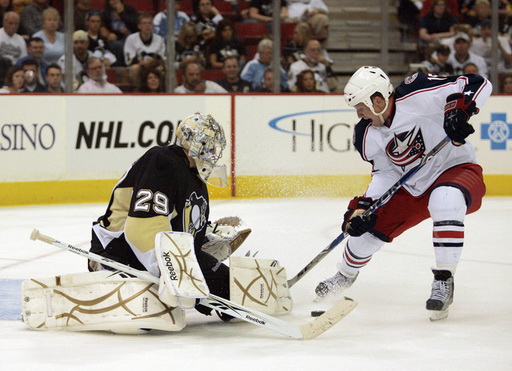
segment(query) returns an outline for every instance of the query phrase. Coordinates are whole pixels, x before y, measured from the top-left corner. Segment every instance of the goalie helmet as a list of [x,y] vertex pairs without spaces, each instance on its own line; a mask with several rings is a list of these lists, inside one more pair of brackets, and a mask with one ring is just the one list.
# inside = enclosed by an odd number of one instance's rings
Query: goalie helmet
[[351,107],[353,107],[360,103],[365,104],[370,109],[372,113],[379,116],[379,114],[374,111],[371,97],[376,93],[381,93],[386,103],[386,106],[383,112],[387,109],[389,98],[393,92],[394,89],[388,76],[379,68],[371,66],[363,66],[356,71],[351,77],[345,87],[344,91],[346,103]]
[[194,159],[200,177],[205,183],[221,187],[227,186],[227,178],[226,167],[217,165],[218,160],[222,157],[222,153],[226,145],[225,135],[222,127],[212,116],[201,113],[196,113],[183,119],[178,126],[176,134],[176,144],[182,147],[188,151],[188,155]]

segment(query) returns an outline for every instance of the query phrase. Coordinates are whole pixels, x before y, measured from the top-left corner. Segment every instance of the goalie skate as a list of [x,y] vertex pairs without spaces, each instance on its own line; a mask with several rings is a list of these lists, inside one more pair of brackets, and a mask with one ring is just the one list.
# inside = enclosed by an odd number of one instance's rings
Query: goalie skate
[[357,277],[359,273],[355,276],[351,278],[345,276],[338,271],[334,276],[323,281],[318,284],[315,290],[315,292],[319,298],[323,298],[329,295],[334,295],[338,294],[347,289],[353,284]]
[[432,284],[431,296],[426,303],[426,309],[431,311],[430,318],[431,321],[435,321],[445,319],[448,315],[448,308],[453,301],[454,287],[454,279],[451,271],[447,270],[432,269],[434,276],[434,280]]

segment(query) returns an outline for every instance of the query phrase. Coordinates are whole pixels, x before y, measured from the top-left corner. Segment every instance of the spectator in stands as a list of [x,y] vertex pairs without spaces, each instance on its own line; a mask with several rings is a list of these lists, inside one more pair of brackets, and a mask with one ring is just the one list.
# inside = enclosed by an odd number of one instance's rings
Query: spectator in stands
[[[81,84],[83,84],[87,79],[85,72],[85,66],[88,60],[93,54],[88,50],[89,40],[86,32],[82,30],[78,30],[73,33],[73,60],[72,64],[73,86],[75,91]],[[66,56],[62,55],[59,59],[58,64],[61,68],[65,74],[65,64]]]
[[129,35],[126,40],[124,46],[125,63],[129,68],[129,76],[131,84],[138,89],[140,86],[140,77],[144,69],[159,69],[163,72],[164,66],[163,62],[166,58],[165,42],[162,37],[152,32],[153,24],[151,15],[147,13],[140,13],[138,20],[138,26],[139,32]]
[[[256,91],[260,89],[262,85],[264,72],[271,64],[273,57],[273,41],[268,39],[263,39],[258,44],[258,57],[248,62],[244,67],[241,74],[241,78],[251,83],[254,91]],[[286,73],[281,66],[281,90],[284,91],[288,90],[288,86]]]
[[297,76],[296,82],[292,89],[293,92],[304,93],[324,93],[317,89],[317,82],[315,79],[315,72],[309,69],[301,71]]
[[13,10],[12,0],[0,0],[0,19],[3,20],[4,15],[8,12]]
[[491,8],[489,0],[476,0],[471,8],[471,10],[468,14],[464,22],[470,24],[473,29],[479,27],[482,22],[486,21],[491,22]]
[[[450,12],[457,20],[461,20],[460,5],[458,4],[462,2],[465,0],[446,0],[446,5]],[[420,19],[427,15],[431,9],[432,3],[436,1],[434,0],[422,0],[423,3],[420,10]],[[475,1],[473,0],[468,0],[471,1]]]
[[77,93],[92,94],[105,94],[114,93],[119,94],[123,92],[115,85],[110,83],[106,80],[106,76],[105,67],[103,63],[98,58],[91,56],[87,61],[85,67],[86,72],[88,80],[85,82],[78,88]]
[[0,93],[19,93],[23,89],[24,83],[24,74],[23,67],[15,65],[8,70],[3,88],[0,89]]
[[38,70],[36,61],[33,59],[27,59],[22,63],[22,67],[24,72],[24,87],[20,92],[29,93],[40,93],[45,91],[44,85],[40,84],[38,80],[39,76],[39,72]]
[[149,69],[144,72],[141,78],[141,88],[137,91],[144,93],[160,93],[165,92],[165,86],[164,76],[162,72],[156,69]]
[[49,8],[49,0],[33,0],[33,2],[25,7],[22,11],[20,15],[20,34],[26,36],[27,40],[29,36],[33,36],[37,32],[41,30],[44,26],[43,15],[43,11]]
[[443,38],[449,37],[454,35],[453,26],[459,22],[451,13],[446,4],[446,0],[436,0],[431,3],[430,12],[420,19],[419,40],[418,46],[421,57],[425,59],[426,55],[426,50],[429,48],[434,48],[438,46]]
[[454,51],[449,57],[448,62],[453,65],[455,74],[459,75],[462,74],[463,68],[467,63],[474,63],[478,68],[480,75],[487,78],[488,74],[487,66],[485,60],[481,57],[471,52],[470,51],[471,41],[470,37],[466,34],[461,32],[455,36]]
[[229,56],[224,60],[223,71],[226,77],[216,82],[227,91],[237,93],[247,93],[253,91],[251,84],[247,81],[240,78],[240,67],[239,62],[237,57],[233,56]]
[[452,65],[448,61],[451,52],[449,47],[445,45],[439,45],[435,50],[435,51],[428,60],[421,62],[426,66],[428,73],[441,76],[448,76],[454,74],[454,70]]
[[[218,24],[223,18],[218,9],[213,6],[212,0],[193,0],[192,7],[193,5],[193,13],[191,17],[191,21],[195,23],[197,32],[199,37],[199,41],[203,43],[208,43],[215,35],[215,30]],[[203,46],[204,49],[207,46]]]
[[[249,18],[254,21],[268,23],[272,22],[273,14],[273,0],[251,0],[249,7]],[[280,0],[280,14],[279,16],[282,22],[288,17],[288,10],[286,0]]]
[[96,57],[103,61],[107,61],[106,66],[107,67],[115,65],[117,61],[117,57],[109,49],[109,44],[108,40],[103,38],[100,33],[101,25],[101,14],[98,9],[93,9],[86,14],[85,22],[86,26],[86,31],[88,36],[89,44],[88,48],[92,53]]
[[417,41],[419,27],[420,11],[423,7],[424,3],[420,1],[408,0],[399,0],[397,10],[397,16],[401,26],[401,41],[408,41],[412,40]]
[[454,34],[453,36],[441,39],[441,44],[444,45],[448,46],[450,48],[450,52],[454,52],[453,46],[455,42],[455,36],[461,32],[466,33],[469,37],[471,40],[473,37],[473,31],[472,27],[468,24],[460,23],[456,23],[452,28]]
[[187,62],[182,69],[183,84],[174,89],[174,93],[186,94],[209,93],[227,93],[227,91],[215,82],[208,80],[203,80],[203,67],[200,63],[196,62]]
[[92,8],[90,4],[92,0],[77,0],[74,9],[74,26],[75,30],[86,30],[86,17],[88,13],[92,10]]
[[[156,14],[153,20],[153,32],[161,36],[166,40],[167,36],[167,9],[163,9],[163,10]],[[177,37],[181,29],[185,23],[190,22],[190,18],[185,12],[181,11],[181,0],[175,0],[174,36]]]
[[184,24],[179,34],[175,43],[175,69],[182,69],[185,63],[192,62],[192,61],[200,63],[204,66],[206,65],[206,59],[198,39],[197,31],[193,22],[189,22]]
[[465,64],[462,70],[462,74],[466,75],[467,74],[479,74],[479,71],[477,65],[474,63],[470,62]]
[[138,22],[138,13],[135,7],[125,4],[124,0],[105,0],[105,9],[102,15],[101,37],[109,41],[108,47],[115,55],[119,65],[123,65],[124,61],[123,48],[126,37],[131,34],[138,31],[137,20]]
[[512,74],[507,74],[503,76],[500,81],[500,93],[505,94],[512,95]]
[[[265,93],[273,93],[274,77],[274,73],[272,67],[267,67],[264,71],[261,85],[256,91],[256,92]],[[279,92],[283,93],[291,91],[286,87],[281,86]]]
[[311,30],[308,23],[304,22],[300,22],[296,24],[293,34],[293,38],[287,42],[283,49],[283,55],[285,59],[285,69],[288,70],[290,65],[295,62],[301,59],[306,45],[308,41],[312,38]]
[[51,7],[43,10],[43,26],[41,30],[33,34],[34,37],[39,37],[44,41],[45,49],[43,57],[47,63],[56,63],[63,54],[64,56],[65,48],[65,35],[61,32],[57,31],[60,21],[60,15],[56,9]]
[[304,70],[312,70],[315,74],[315,79],[318,85],[318,90],[328,93],[330,92],[329,86],[327,82],[327,70],[325,65],[319,61],[319,56],[321,55],[322,49],[320,42],[314,39],[308,41],[304,50],[304,55],[302,59],[291,64],[288,73],[288,82],[289,86],[294,86],[297,78],[298,74]]
[[215,32],[215,36],[210,45],[209,54],[209,68],[219,69],[223,68],[224,60],[228,57],[237,57],[242,67],[246,62],[246,49],[243,43],[236,37],[233,24],[230,20],[224,19],[219,22]]
[[45,77],[47,65],[46,61],[43,58],[45,47],[44,42],[41,38],[37,37],[31,37],[28,42],[27,49],[28,55],[19,59],[16,63],[18,65],[22,65],[23,61],[27,59],[33,59],[37,64],[39,83],[44,86],[46,83]]
[[61,67],[57,64],[50,64],[47,68],[45,77],[47,82],[46,93],[64,93],[64,90],[62,86],[63,80],[62,71]]
[[26,44],[22,36],[20,36],[17,32],[19,25],[19,15],[12,11],[5,14],[3,20],[3,26],[0,30],[0,55],[5,58],[7,58],[13,65],[18,59],[27,55]]
[[295,23],[303,21],[308,23],[310,25],[314,38],[322,41],[328,37],[328,28],[329,20],[328,13],[329,11],[327,5],[321,0],[287,0],[288,17],[286,21]]
[[[489,70],[491,66],[491,61],[492,47],[491,43],[492,33],[490,20],[485,20],[480,23],[478,35],[473,38],[470,51],[484,58]],[[508,37],[500,35],[498,35],[498,72],[504,72],[512,63],[512,52]]]

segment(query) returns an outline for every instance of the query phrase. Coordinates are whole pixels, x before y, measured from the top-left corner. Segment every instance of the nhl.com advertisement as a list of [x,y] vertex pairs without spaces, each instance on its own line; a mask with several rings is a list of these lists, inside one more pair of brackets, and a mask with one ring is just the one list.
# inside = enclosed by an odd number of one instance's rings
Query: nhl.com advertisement
[[[195,112],[209,113],[224,126],[227,143],[221,162],[229,167],[236,176],[259,176],[369,174],[371,167],[363,162],[352,144],[353,129],[358,120],[354,109],[347,106],[342,95],[283,95],[143,96],[132,95],[120,96],[74,96],[4,97],[4,107],[0,115],[0,166],[4,182],[87,179],[117,179],[131,163],[152,146],[173,143],[177,126],[181,119]],[[477,116],[472,117],[470,122],[478,129],[470,138],[477,151],[478,160],[488,174],[512,174],[512,107],[509,103],[511,97],[493,96]]]

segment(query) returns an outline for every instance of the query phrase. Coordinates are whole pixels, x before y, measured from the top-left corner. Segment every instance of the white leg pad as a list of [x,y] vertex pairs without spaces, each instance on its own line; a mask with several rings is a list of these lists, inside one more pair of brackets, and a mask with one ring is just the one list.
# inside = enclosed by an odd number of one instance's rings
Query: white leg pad
[[287,282],[287,277],[285,269],[279,265],[278,260],[266,259],[259,259],[247,257],[232,257],[230,259],[230,300],[237,303],[257,310],[264,313],[272,315],[280,315],[290,312],[293,308],[293,302]]
[[170,307],[159,301],[157,290],[154,284],[143,281],[137,278],[127,278],[126,274],[109,271],[100,271],[96,272],[72,274],[38,279],[27,279],[22,284],[22,314],[23,322],[32,330],[100,331],[108,331],[124,334],[137,334],[146,333],[148,329],[168,331],[181,331],[185,326],[185,311],[179,308]]

